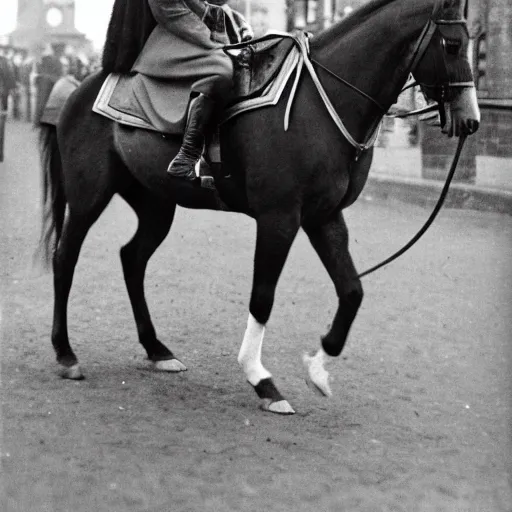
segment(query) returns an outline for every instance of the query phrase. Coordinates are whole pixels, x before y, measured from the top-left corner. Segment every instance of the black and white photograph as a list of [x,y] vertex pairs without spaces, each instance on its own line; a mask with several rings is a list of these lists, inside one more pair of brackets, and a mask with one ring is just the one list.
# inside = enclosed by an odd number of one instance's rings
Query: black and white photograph
[[0,510],[4,512],[512,512],[512,0],[0,0]]

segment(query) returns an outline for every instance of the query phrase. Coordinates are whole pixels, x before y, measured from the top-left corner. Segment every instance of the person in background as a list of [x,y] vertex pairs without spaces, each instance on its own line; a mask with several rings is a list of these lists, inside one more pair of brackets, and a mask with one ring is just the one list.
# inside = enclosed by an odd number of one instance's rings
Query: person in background
[[63,76],[65,72],[65,68],[61,59],[64,52],[65,45],[61,44],[54,44],[46,47],[41,57],[36,64],[36,72],[34,82],[36,93],[36,106],[34,116],[34,124],[38,125],[44,110],[44,108],[51,92],[57,80]]
[[16,87],[16,82],[14,66],[12,60],[12,51],[8,48],[0,48],[0,112],[3,112],[5,116],[8,109],[9,97],[11,93]]

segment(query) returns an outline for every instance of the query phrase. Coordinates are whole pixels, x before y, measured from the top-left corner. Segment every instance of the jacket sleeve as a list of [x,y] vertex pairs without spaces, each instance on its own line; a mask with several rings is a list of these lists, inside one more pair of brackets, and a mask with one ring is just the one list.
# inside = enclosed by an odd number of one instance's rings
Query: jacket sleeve
[[152,13],[158,24],[163,28],[173,33],[179,33],[180,37],[196,42],[199,35],[208,33],[208,37],[213,43],[224,45],[230,43],[226,30],[225,12],[222,7],[211,4],[203,0],[147,0]]
[[193,12],[201,19],[203,19],[206,13],[207,8],[208,4],[203,0],[183,0],[184,2],[190,9]]
[[188,15],[192,12],[201,20],[203,19],[207,9],[206,3],[202,0],[147,0],[151,11],[157,23],[165,28],[172,30],[172,26],[182,17]]
[[252,28],[246,20],[242,14],[235,10],[230,8],[228,5],[224,5],[223,8],[224,9],[228,8],[238,30],[238,34],[241,41],[246,41],[250,40],[254,38],[254,33]]

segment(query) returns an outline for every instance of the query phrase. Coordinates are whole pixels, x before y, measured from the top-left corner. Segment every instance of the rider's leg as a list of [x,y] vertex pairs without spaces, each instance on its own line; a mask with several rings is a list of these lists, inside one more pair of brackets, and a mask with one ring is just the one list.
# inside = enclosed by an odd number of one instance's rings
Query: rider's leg
[[201,157],[204,147],[206,130],[213,116],[216,106],[216,102],[212,97],[201,93],[191,101],[186,128],[181,147],[178,153],[168,167],[167,172],[175,177],[191,180],[196,179],[195,166]]
[[196,180],[195,167],[203,152],[205,144],[205,136],[211,128],[213,118],[217,110],[221,108],[230,97],[233,85],[233,65],[230,59],[221,50],[222,58],[216,57],[214,74],[198,81],[192,88],[192,93],[195,94],[190,104],[185,132],[180,150],[168,167],[167,172],[173,176],[187,180]]

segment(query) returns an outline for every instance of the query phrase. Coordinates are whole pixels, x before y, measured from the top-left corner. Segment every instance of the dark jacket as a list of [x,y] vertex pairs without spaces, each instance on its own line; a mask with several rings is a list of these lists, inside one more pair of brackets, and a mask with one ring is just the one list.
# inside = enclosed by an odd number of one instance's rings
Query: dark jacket
[[[144,116],[156,130],[167,133],[183,133],[185,127],[187,108],[192,93],[202,93],[213,97],[218,101],[223,101],[231,95],[233,75],[233,63],[223,50],[224,43],[228,43],[230,34],[236,43],[242,36],[248,38],[252,32],[241,15],[232,12],[229,8],[211,5],[203,0],[134,0],[149,6],[149,13],[154,22],[154,26],[136,60],[130,70],[134,75],[130,80],[132,101],[144,112]],[[145,36],[137,31],[135,41],[141,42]],[[130,7],[132,0],[116,0],[116,4],[122,1]],[[110,31],[126,36],[126,31]],[[124,68],[129,60],[123,60]],[[152,24],[141,24],[146,28]],[[139,44],[134,42],[133,49]],[[132,7],[137,11],[137,4]]]
[[[231,59],[223,52],[223,45],[229,42],[228,29],[230,22],[226,17],[234,12],[228,8],[211,5],[201,0],[147,0],[152,14],[157,23],[131,71],[162,80],[184,80],[193,83],[191,91],[222,95],[226,88],[231,86],[233,71]],[[240,23],[247,34],[250,30],[247,24]],[[236,13],[235,18],[243,21],[243,17]]]
[[13,67],[7,58],[7,57],[0,55],[0,88],[2,91],[7,93],[12,90],[15,89],[16,85],[15,76]]

